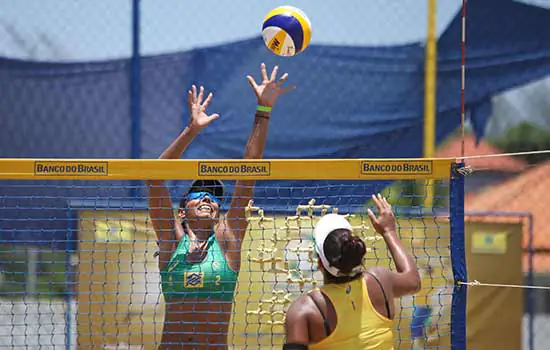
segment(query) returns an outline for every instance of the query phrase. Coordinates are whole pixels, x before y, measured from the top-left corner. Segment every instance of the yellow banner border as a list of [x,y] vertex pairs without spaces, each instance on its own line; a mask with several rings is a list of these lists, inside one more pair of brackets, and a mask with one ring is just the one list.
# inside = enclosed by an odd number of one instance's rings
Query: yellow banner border
[[[0,160],[0,179],[23,180],[178,180],[205,179],[236,180],[240,179],[273,180],[336,180],[425,179],[441,180],[450,178],[450,171],[455,159],[446,158],[430,159],[423,158],[413,159],[255,159],[245,160],[237,159],[225,160],[221,159],[181,160],[135,159],[25,159],[5,158]],[[99,164],[105,167],[95,169],[86,165]],[[72,167],[63,167],[64,163]],[[203,166],[213,165],[207,169]]]

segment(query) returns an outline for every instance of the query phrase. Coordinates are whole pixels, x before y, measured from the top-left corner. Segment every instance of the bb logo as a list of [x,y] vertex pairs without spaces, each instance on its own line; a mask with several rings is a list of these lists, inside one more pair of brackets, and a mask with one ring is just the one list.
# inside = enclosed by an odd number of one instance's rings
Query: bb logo
[[187,288],[203,288],[204,284],[204,276],[203,272],[186,272],[184,276],[184,287]]

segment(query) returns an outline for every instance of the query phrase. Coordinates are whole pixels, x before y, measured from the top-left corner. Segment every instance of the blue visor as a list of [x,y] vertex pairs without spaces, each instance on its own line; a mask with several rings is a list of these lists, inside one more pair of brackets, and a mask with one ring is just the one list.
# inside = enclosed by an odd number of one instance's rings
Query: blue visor
[[219,205],[220,205],[220,199],[208,192],[203,192],[192,192],[187,195],[188,200],[193,200],[202,199],[207,196],[209,197],[211,201]]

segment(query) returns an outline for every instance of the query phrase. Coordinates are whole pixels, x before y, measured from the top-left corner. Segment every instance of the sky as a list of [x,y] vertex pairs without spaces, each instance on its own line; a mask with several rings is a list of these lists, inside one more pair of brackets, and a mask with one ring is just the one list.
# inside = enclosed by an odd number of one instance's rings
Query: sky
[[[328,44],[357,46],[388,45],[422,41],[426,38],[427,1],[411,0],[301,0],[288,1],[274,0],[208,0],[200,1],[178,0],[141,0],[141,28],[142,54],[149,55],[187,50],[196,47],[210,46],[259,36],[263,18],[270,9],[282,5],[293,5],[303,10],[310,18],[313,29],[312,44]],[[15,58],[31,58],[38,60],[78,61],[128,57],[131,52],[131,0],[0,0],[0,56]],[[437,30],[440,35],[460,8],[461,0],[437,0]],[[18,42],[24,42],[24,50]]]

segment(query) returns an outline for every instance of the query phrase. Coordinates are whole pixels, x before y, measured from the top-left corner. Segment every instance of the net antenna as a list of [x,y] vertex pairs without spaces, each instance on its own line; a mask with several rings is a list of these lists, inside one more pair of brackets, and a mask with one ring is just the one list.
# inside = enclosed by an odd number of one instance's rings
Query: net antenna
[[467,0],[462,0],[462,4],[461,17],[462,18],[461,25],[462,30],[461,37],[461,155],[460,162],[464,161],[465,151],[465,99],[466,67],[466,10]]

